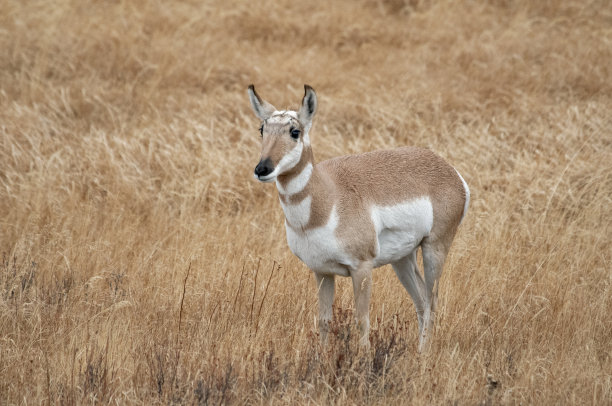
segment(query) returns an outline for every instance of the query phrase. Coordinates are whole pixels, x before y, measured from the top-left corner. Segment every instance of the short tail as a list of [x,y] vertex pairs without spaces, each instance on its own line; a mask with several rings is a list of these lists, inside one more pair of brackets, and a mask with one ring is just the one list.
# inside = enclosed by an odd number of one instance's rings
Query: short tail
[[467,184],[459,172],[455,169],[458,175],[462,182],[464,188],[465,194],[465,200],[464,207],[462,215],[460,222],[461,223],[467,212],[470,200],[470,192],[469,188]]

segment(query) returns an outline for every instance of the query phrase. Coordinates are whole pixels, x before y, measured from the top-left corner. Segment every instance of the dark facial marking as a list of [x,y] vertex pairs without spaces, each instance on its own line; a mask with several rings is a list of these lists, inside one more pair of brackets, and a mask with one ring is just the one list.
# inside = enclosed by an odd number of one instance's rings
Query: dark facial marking
[[250,87],[249,88],[253,93],[257,100],[261,105],[262,101],[260,97],[255,90],[254,85],[252,84],[248,86]]
[[268,175],[268,174],[272,173],[274,169],[274,165],[270,159],[266,158],[265,160],[261,160],[256,167],[254,171],[255,175],[259,177]]
[[291,127],[290,130],[290,134],[293,139],[296,140],[299,138],[301,132],[300,130],[293,127]]

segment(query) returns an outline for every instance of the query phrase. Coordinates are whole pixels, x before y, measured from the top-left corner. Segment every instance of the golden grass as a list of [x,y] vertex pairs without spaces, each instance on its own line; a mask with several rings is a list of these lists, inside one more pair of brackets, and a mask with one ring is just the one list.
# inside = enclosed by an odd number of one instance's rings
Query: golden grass
[[[530,404],[611,404],[612,400],[612,10],[609,1],[497,0],[486,1],[414,0],[311,2],[267,1],[262,2],[38,1],[8,0],[0,3],[0,348],[0,404],[78,403],[193,404],[221,403]],[[429,146],[457,167],[472,189],[472,204],[452,248],[441,282],[438,320],[430,353],[416,354],[417,325],[412,302],[388,266],[374,273],[371,355],[358,356],[352,321],[352,293],[348,279],[339,281],[332,346],[320,350],[315,327],[316,295],[312,274],[288,251],[281,212],[274,186],[258,184],[251,176],[259,157],[258,123],[250,109],[245,89],[250,82],[277,107],[297,107],[304,82],[318,90],[319,108],[311,136],[317,158],[405,145]]]

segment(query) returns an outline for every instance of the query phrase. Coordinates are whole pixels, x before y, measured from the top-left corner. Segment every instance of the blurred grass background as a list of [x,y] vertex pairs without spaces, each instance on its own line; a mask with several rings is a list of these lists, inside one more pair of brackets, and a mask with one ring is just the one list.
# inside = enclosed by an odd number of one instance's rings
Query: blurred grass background
[[[417,0],[311,2],[265,1],[254,3],[230,1],[1,1],[0,9],[0,403],[199,404],[255,403],[496,404],[612,404],[612,164],[612,7],[608,1],[514,0],[469,1]],[[447,261],[441,283],[438,321],[430,353],[416,354],[417,324],[412,302],[389,267],[375,271],[372,299],[372,352],[358,356],[352,321],[352,291],[349,280],[341,280],[336,294],[336,326],[329,349],[319,349],[315,325],[317,293],[311,272],[289,252],[275,187],[256,183],[251,173],[259,158],[258,122],[251,112],[245,88],[254,82],[260,94],[279,108],[297,108],[306,82],[318,90],[319,108],[311,135],[316,159],[403,145],[429,146],[460,170],[472,190],[472,202]]]

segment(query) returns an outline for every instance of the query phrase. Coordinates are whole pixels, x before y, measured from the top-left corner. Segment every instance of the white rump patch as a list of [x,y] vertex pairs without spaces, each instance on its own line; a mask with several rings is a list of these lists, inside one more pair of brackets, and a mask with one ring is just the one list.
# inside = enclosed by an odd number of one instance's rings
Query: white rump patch
[[420,243],[423,238],[428,236],[433,226],[433,208],[430,200],[426,196],[411,201],[392,206],[373,206],[371,210],[371,217],[374,224],[377,238],[377,254],[374,260],[374,266],[379,266],[397,261],[411,253]]
[[470,200],[470,192],[469,188],[467,184],[459,172],[455,169],[455,170],[457,174],[461,180],[462,181],[465,192],[465,200],[464,207],[462,215],[460,222],[461,223],[467,212]]
[[285,195],[291,195],[296,194],[302,191],[305,187],[309,181],[311,177],[313,169],[313,165],[309,162],[300,173],[288,183],[286,187],[283,187],[277,180],[277,187],[279,192]]

